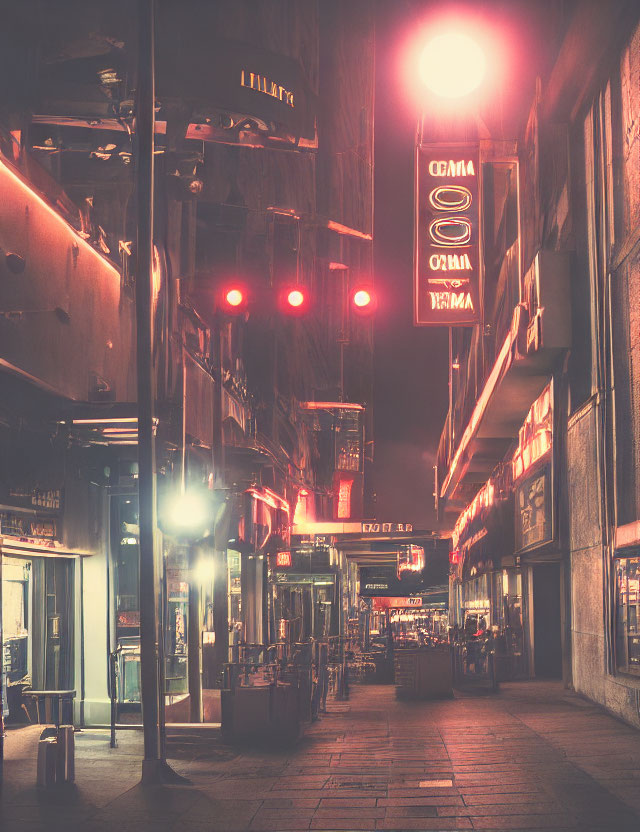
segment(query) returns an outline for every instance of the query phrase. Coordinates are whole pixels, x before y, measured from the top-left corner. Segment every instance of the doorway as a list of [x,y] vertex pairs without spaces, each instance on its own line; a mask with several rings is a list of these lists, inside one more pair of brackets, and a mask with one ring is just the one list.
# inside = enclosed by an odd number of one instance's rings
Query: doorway
[[536,678],[562,679],[561,607],[560,563],[546,563],[532,566],[533,602],[533,623],[534,669]]

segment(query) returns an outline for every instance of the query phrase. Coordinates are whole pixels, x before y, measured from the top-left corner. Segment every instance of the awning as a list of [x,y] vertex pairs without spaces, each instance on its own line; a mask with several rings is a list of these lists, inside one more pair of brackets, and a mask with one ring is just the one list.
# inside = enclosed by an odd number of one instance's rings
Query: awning
[[567,258],[555,252],[539,251],[525,277],[525,282],[535,297],[535,303],[518,305],[514,308],[512,323],[452,458],[446,461],[446,469],[440,490],[440,499],[447,501],[455,497],[460,485],[466,483],[480,485],[485,482],[517,436],[531,406],[547,384],[560,354],[569,347],[571,334],[569,292],[569,271]]
[[96,553],[90,551],[73,549],[65,546],[57,541],[40,540],[28,538],[20,538],[2,537],[0,540],[0,549],[2,555],[11,556],[20,556],[25,557],[29,556],[74,558],[91,556]]

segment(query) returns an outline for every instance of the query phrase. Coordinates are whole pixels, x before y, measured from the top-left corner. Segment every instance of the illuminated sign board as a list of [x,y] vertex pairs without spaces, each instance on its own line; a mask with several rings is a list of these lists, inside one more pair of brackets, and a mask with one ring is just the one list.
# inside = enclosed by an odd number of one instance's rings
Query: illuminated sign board
[[348,519],[351,515],[351,493],[354,481],[353,478],[341,477],[339,481],[337,508],[337,519]]
[[516,489],[516,551],[520,551],[550,543],[553,538],[552,530],[551,489],[551,474],[550,465],[546,465],[544,469],[523,480]]
[[417,608],[422,607],[423,603],[422,597],[390,597],[387,596],[383,597],[376,597],[372,599],[372,608],[375,610],[381,610],[401,608]]
[[390,533],[396,533],[413,532],[413,525],[409,523],[395,523],[370,521],[362,523],[362,533],[366,534],[375,533],[387,534]]
[[292,558],[290,550],[286,550],[282,551],[278,551],[276,554],[276,567],[290,567],[292,564]]
[[523,426],[519,429],[518,446],[512,458],[512,471],[514,481],[526,474],[534,465],[551,451],[553,438],[553,386],[551,381],[531,407]]
[[279,100],[293,108],[294,106],[294,93],[288,90],[280,84],[267,78],[266,76],[243,69],[242,68],[240,76],[240,82],[241,86],[250,88]]
[[479,191],[478,182],[480,162],[478,145],[474,144],[456,145],[419,145],[416,150],[414,294],[414,323],[419,326],[430,325],[448,326],[471,325],[479,322]]
[[425,564],[424,547],[412,544],[400,546],[397,555],[397,576],[399,580],[407,573],[420,573],[424,568]]

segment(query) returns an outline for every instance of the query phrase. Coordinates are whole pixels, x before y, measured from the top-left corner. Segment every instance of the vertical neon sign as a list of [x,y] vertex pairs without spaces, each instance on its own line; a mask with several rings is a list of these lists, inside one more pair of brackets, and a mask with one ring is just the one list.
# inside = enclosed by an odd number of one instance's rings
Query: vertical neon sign
[[479,166],[479,149],[477,144],[459,145],[419,145],[416,149],[414,296],[414,321],[415,325],[468,326],[479,321]]

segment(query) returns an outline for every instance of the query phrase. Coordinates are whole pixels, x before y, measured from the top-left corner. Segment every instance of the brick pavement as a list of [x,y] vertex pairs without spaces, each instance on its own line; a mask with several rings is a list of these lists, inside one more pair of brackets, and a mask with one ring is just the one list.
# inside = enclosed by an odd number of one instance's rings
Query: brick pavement
[[10,732],[6,743],[5,779],[0,812],[1,832],[34,832],[42,830],[144,832],[224,832],[304,830],[584,830],[588,832],[640,832],[640,733],[552,682],[505,683],[497,696],[457,695],[455,700],[426,703],[396,703],[392,686],[355,687],[350,703],[332,703],[329,714],[309,728],[297,748],[287,751],[236,750],[222,744],[216,728],[172,729],[168,752],[175,769],[190,778],[191,786],[142,788],[139,784],[141,738],[138,732],[120,731],[118,750],[108,749],[108,733],[89,730],[76,735],[77,784],[67,791],[42,791],[35,788],[35,748],[40,730],[35,726]]

